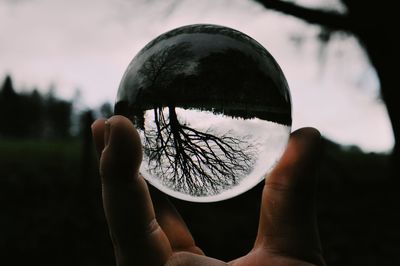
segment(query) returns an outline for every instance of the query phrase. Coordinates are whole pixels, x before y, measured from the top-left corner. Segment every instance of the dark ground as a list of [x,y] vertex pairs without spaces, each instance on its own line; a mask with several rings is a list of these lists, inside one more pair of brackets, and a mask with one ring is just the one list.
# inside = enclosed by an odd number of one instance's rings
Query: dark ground
[[[86,162],[91,166],[82,170],[82,149],[79,141],[0,141],[0,265],[114,265],[111,245],[101,207],[100,187],[97,175],[95,158]],[[326,140],[326,147],[323,155],[318,188],[318,216],[323,247],[328,265],[400,265],[400,223],[399,204],[400,194],[395,183],[390,181],[386,176],[388,172],[388,156],[376,154],[365,154],[354,148],[345,149]],[[198,244],[208,255],[227,260],[245,254],[251,247],[256,233],[262,184],[236,198],[218,203],[202,204],[173,200],[188,224]]]

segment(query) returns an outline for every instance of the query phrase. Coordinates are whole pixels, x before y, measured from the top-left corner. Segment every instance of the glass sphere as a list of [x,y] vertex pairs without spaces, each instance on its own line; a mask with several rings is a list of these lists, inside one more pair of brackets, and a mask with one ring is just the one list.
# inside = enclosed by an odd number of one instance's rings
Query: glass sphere
[[287,144],[291,126],[291,103],[288,85],[281,69],[269,52],[252,38],[234,29],[215,25],[200,24],[181,27],[165,33],[150,42],[134,57],[123,76],[116,98],[115,113],[128,117],[139,131],[143,143],[144,156],[140,171],[144,178],[158,189],[176,198],[197,202],[209,202],[227,199],[247,191],[262,181],[280,158]]

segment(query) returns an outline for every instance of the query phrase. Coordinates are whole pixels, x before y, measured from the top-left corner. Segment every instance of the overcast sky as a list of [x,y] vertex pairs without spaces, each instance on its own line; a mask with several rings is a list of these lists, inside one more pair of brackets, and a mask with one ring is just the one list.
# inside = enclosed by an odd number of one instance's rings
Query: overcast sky
[[[379,99],[379,84],[374,70],[356,39],[350,36],[335,35],[325,47],[316,39],[321,29],[304,23],[297,19],[267,10],[250,0],[166,0],[162,1],[148,0],[0,0],[0,80],[7,74],[11,74],[18,89],[27,90],[36,87],[46,92],[51,84],[55,85],[59,96],[71,99],[77,89],[81,90],[84,104],[94,108],[106,100],[113,103],[122,74],[132,58],[145,44],[161,33],[179,26],[196,23],[211,23],[232,27],[249,35],[266,47],[280,64],[287,78],[292,93],[294,129],[303,126],[315,126],[327,137],[346,145],[357,145],[367,151],[389,151],[393,145],[393,138],[385,107]],[[310,6],[328,4],[333,8],[345,10],[333,0],[304,0],[300,2]]]

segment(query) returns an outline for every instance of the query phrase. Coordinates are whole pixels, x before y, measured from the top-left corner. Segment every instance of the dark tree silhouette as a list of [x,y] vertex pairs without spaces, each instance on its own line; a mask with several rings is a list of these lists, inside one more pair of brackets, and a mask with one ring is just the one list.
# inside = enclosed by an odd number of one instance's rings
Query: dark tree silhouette
[[0,92],[0,118],[2,122],[0,126],[0,136],[11,138],[19,138],[33,136],[37,136],[37,129],[40,124],[41,107],[40,109],[41,99],[39,94],[34,92],[30,94],[22,94],[15,91],[11,76],[6,76],[4,83]]
[[158,86],[163,85],[171,80],[171,75],[173,75],[175,71],[180,71],[188,65],[188,62],[185,61],[186,58],[190,58],[192,54],[188,48],[191,46],[187,43],[181,43],[183,44],[172,45],[151,56],[144,64],[140,71],[141,74],[145,74],[146,80],[147,82],[151,82],[151,86]]
[[[212,195],[220,192],[224,189],[236,185],[241,178],[251,171],[253,163],[255,148],[244,139],[240,139],[236,138],[229,132],[218,136],[211,128],[203,132],[192,128],[189,124],[179,122],[174,106],[170,106],[165,108],[161,107],[154,108],[154,118],[155,126],[149,128],[144,131],[145,140],[144,151],[149,160],[149,169],[151,173],[161,178],[164,183],[171,188],[195,196],[199,196]],[[169,113],[166,115],[164,109]]]
[[179,43],[181,44],[176,44],[161,50],[148,58],[141,68],[139,72],[142,76],[141,84],[137,85],[141,88],[146,88],[146,90],[139,89],[138,92],[139,96],[137,98],[142,100],[141,104],[148,105],[143,107],[152,107],[153,104],[164,105],[167,103],[177,101],[179,94],[174,91],[175,93],[168,92],[174,86],[173,81],[175,76],[183,75],[182,72],[189,69],[190,63],[190,59],[193,55],[189,48],[190,48],[190,44],[186,43]]
[[19,108],[19,104],[20,100],[18,95],[15,91],[12,80],[11,76],[7,75],[2,86],[0,93],[0,116],[1,120],[0,131],[0,136],[8,137],[12,136],[16,136],[20,131],[20,115],[21,111]]
[[394,133],[395,143],[393,154],[394,166],[397,167],[400,162],[400,111],[398,87],[398,73],[397,66],[400,58],[399,54],[398,41],[395,37],[396,33],[395,28],[399,20],[398,11],[395,1],[382,3],[376,1],[370,0],[359,1],[355,0],[340,0],[346,7],[347,11],[343,14],[338,12],[322,9],[314,9],[301,6],[287,1],[269,0],[252,0],[261,4],[266,8],[275,10],[301,19],[309,23],[319,25],[324,28],[327,32],[333,32],[340,31],[354,34],[364,47],[369,57],[372,64],[375,68],[380,81],[381,95],[386,105]]
[[2,86],[1,92],[0,94],[2,98],[6,98],[7,99],[12,98],[17,96],[16,92],[15,92],[11,76],[7,75]]
[[56,98],[51,91],[47,97],[43,97],[36,89],[29,93],[25,92],[19,93],[15,91],[11,77],[7,76],[0,91],[0,119],[2,122],[0,126],[0,136],[7,138],[61,138],[70,137],[72,105],[70,102]]

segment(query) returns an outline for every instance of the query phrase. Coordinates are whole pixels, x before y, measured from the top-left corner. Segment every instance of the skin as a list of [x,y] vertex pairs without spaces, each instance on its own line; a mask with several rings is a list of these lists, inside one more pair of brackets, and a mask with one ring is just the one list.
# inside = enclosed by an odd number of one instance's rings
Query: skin
[[160,265],[175,266],[191,265],[195,266],[206,265],[213,266],[232,265],[236,266],[287,265],[325,265],[320,244],[315,213],[315,194],[316,172],[320,150],[321,139],[318,130],[311,128],[303,128],[292,133],[286,151],[278,164],[266,179],[265,186],[263,191],[258,232],[253,249],[246,255],[229,262],[225,262],[206,256],[196,244],[180,215],[162,193],[154,193],[152,198],[146,183],[139,173],[139,167],[142,161],[142,147],[139,135],[133,125],[126,117],[114,116],[108,120],[102,119],[96,120],[92,126],[92,132],[100,163],[100,171],[102,186],[103,203],[118,266],[147,265],[156,266]]

